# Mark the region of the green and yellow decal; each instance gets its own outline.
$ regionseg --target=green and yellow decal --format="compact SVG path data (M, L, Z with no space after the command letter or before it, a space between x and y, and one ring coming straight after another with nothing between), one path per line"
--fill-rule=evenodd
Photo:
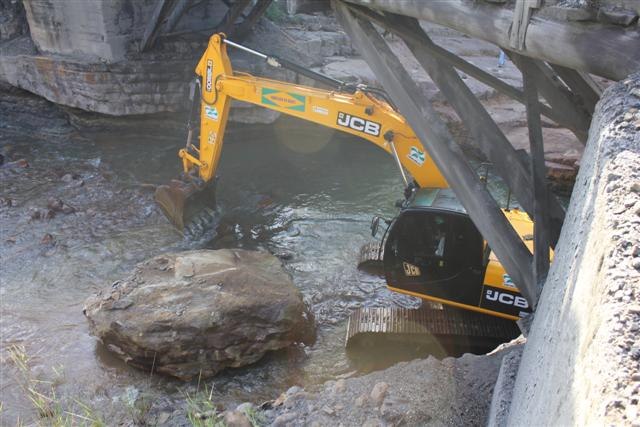
M261 96L262 95L261 100L262 104L284 108L291 110L303 112L305 111L306 100L304 96L296 94L268 88L262 88Z

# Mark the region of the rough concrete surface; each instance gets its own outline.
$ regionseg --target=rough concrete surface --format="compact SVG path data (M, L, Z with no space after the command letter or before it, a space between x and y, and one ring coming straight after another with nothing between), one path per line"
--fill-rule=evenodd
M539 425L639 425L640 353L640 216L640 72L607 89L598 105L591 127L590 134L553 264L543 291L517 376L507 425L534 424Z

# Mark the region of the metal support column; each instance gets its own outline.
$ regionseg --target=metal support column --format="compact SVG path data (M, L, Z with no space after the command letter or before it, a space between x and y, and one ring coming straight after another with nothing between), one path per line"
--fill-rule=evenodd
M546 173L542 130L538 102L538 93L534 76L538 69L534 61L525 57L520 57L519 61L522 68L524 88L526 99L527 118L531 157L531 168L533 176L534 191L534 275L538 290L538 294L541 290L548 273L550 260L549 252L548 205L549 194L546 182Z
M531 266L533 257L466 160L460 148L454 141L445 124L430 104L420 97L418 88L400 62L370 22L356 18L345 3L339 0L334 0L335 9L340 20L365 59L428 151L476 225L531 305L535 307L537 303L537 293Z

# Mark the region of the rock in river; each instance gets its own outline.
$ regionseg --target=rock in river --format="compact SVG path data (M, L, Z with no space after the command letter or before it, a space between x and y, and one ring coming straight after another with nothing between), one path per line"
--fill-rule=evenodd
M315 338L312 318L303 301L302 296L276 257L265 251L226 250L200 250L162 255L139 264L128 278L114 283L111 287L86 301L84 311L90 323L91 333L97 337L112 351L132 366L166 374L186 380L199 376L212 376L227 367L238 367L257 362L267 351L281 349L296 343L312 344Z

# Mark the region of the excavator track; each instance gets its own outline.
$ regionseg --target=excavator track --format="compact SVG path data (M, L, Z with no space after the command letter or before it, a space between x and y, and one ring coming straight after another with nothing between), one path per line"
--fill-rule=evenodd
M454 309L449 307L438 308L434 305L424 304L420 309L394 308L360 308L353 312L349 318L347 329L346 344L347 350L362 350L388 344L438 347L442 356L449 355L459 355L466 352L475 353L485 353L501 343L511 340L520 334L517 324L513 321L479 313Z
M360 270L373 275L384 276L384 267L383 263L384 249L380 249L380 242L371 242L363 245L360 249L359 258L357 268Z

